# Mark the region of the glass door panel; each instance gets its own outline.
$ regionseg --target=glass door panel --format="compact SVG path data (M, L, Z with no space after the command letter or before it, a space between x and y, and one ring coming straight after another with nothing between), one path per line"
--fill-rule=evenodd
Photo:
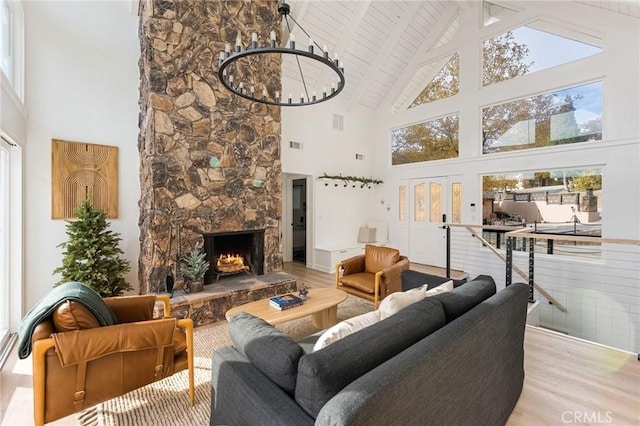
M462 184L458 182L451 183L451 217L450 219L451 223L462 223Z
M430 222L441 222L442 214L442 206L441 202L442 192L442 188L439 183L431 182L430 185Z
M407 187L404 185L399 186L398 203L399 203L398 208L398 220L401 222L407 222Z

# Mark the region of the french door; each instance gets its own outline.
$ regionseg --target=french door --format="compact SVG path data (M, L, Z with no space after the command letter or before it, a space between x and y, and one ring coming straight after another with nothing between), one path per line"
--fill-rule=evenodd
M443 225L449 218L449 190L447 177L437 177L422 179L410 179L409 184L409 258L412 262L441 267L446 267L446 235Z

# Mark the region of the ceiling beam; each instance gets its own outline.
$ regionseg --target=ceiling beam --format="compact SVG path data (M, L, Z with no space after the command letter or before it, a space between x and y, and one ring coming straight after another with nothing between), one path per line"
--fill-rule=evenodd
M408 6L403 13L399 20L395 24L392 32L366 71L363 79L359 82L356 90L350 101L350 110L359 103L362 97L380 66L388 59L392 51L422 6L422 2L409 2Z
M297 1L291 2L294 10L291 12L291 16L294 17L297 22L304 22L304 17L309 7L310 1ZM290 34L284 45L285 46L290 46ZM295 25L294 27L293 29L295 29Z
M349 19L349 25L340 36L334 48L334 52L340 52L344 57L344 53L365 16L371 3L371 0L358 1L356 8ZM317 86L320 87L326 87L331 85L331 83L335 81L335 74L332 70L328 69L319 77L318 81L323 82ZM345 69L345 73L349 72Z
M457 3L451 2L446 2L442 16L438 20L436 25L426 38L420 47L413 56L410 61L398 77L394 85L388 92L382 103L382 104L389 105L401 94L408 81L410 81L424 60L425 55L435 46L454 20L458 13L458 8Z

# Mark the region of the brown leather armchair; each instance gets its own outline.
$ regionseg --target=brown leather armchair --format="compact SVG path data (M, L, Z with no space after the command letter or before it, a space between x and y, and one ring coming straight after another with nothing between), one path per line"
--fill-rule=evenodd
M67 300L48 318L38 324L32 334L33 358L34 419L36 426L56 420L166 377L185 369L189 371L189 398L192 406L194 401L193 340L193 323L191 319L175 319L170 316L169 296L142 295L105 298L106 303L117 317L118 324L100 327L92 313L79 303ZM153 319L155 301L161 301L164 305L164 318Z
M365 253L345 260L336 265L335 280L336 288L341 289L350 294L372 301L376 310L379 302L390 293L402 291L401 272L410 268L409 258L400 255L397 249L366 244Z

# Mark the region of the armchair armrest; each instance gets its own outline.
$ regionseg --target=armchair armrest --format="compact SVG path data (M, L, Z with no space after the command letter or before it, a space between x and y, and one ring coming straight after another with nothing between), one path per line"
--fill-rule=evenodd
M35 425L43 425L45 417L45 378L46 374L45 365L45 358L47 351L55 347L54 340L51 338L34 340L32 353L33 361L33 378L34 400L34 419Z
M343 276L360 272L363 272L365 269L365 258L364 253L344 260L336 264L335 273L335 285L337 289L339 286L340 274L340 270L344 269Z
M344 260L341 263L344 270L343 275L348 275L365 271L365 255L361 254Z
M383 277L380 284L382 297L383 297L390 293L402 291L401 275L402 271L410 268L410 262L406 257L402 257L398 262L383 269Z
M52 337L60 363L63 367L93 360L109 354L121 352L128 352L145 349L168 347L173 345L173 337L177 319L171 318L132 323L52 334Z

